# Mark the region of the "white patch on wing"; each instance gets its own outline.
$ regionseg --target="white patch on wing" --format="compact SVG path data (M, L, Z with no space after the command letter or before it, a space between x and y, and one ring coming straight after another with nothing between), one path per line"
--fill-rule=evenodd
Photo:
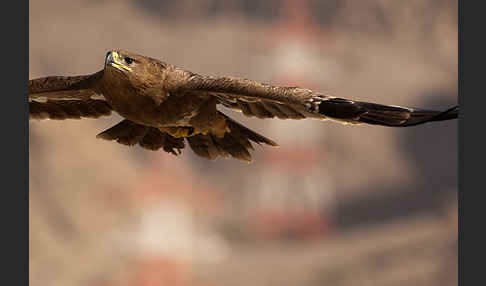
M41 103L45 103L49 100L50 101L80 101L84 99L79 98L70 98L72 97L65 98L59 97L53 98L41 97L37 97L35 98L29 98L29 101L35 101Z
M47 102L47 98L45 97L39 97L35 98L29 98L29 102L31 101L35 101L41 103L45 103Z
M89 97L92 99L97 100L101 100L106 101L106 98L101 94L94 94Z
M29 98L29 102L32 101L38 102L41 103L47 103L48 99L50 101L79 101L86 100L82 98L68 97L58 97L48 98L44 96L39 96L41 97ZM94 94L89 97L91 98L89 99L106 101L106 99L103 95L99 94Z
M32 101L40 102L41 103L57 101L84 101L92 98L96 100L102 100L107 101L102 95L98 94L91 90L84 89L82 90L67 90L48 92L44 92L33 94L29 94L29 102Z

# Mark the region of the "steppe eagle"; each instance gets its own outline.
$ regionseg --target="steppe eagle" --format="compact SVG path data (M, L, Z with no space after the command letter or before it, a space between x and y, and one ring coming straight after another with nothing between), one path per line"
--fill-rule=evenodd
M342 123L357 124L361 123L395 127L407 127L434 121L454 119L458 117L459 108L456 106L443 112L378 104L345 99L327 95L303 88L274 86L240 78L203 76L155 59L125 51L113 50L106 54L104 69L91 75L77 76L53 76L29 80L29 100L30 118L41 119L68 119L95 118L116 112L126 119L97 135L98 138L115 141L127 145L137 145L150 150L157 150L161 148L166 151L178 155L185 146L184 139L197 155L210 159L220 157L232 157L246 161L251 161L249 150L253 149L252 142L278 146L275 142L243 126L217 110L217 104L240 111L245 115L259 118L300 119L308 118L321 119L331 119Z

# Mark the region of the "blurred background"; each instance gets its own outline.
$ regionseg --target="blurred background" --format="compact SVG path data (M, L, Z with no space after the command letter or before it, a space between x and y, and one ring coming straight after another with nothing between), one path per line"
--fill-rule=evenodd
M228 109L223 112L279 143L281 148L256 147L252 164L222 159L211 161L197 157L187 147L179 157L161 151L153 152L96 139L95 135L120 121L119 115L97 119L58 121L30 121L29 194L30 285L214 286L221 285L457 285L457 120L401 129L371 126L344 126L333 122L250 119ZM102 69L106 51L118 48L153 57L202 74L237 76L280 85L298 85L345 98L413 107L444 109L457 104L457 1L447 0L164 0L30 0L29 23L29 77L90 74Z

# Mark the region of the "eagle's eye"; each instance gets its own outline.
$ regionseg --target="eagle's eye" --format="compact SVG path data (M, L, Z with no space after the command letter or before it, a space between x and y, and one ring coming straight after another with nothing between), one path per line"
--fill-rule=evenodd
M132 64L135 60L129 57L125 57L124 59L125 61L128 65Z

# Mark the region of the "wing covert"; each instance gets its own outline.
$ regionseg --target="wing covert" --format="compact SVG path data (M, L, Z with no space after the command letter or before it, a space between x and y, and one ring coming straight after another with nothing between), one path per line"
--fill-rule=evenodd
M66 119L95 118L102 116L111 114L112 109L97 87L101 84L103 71L101 71L91 75L75 76L53 76L29 80L29 110L30 118L37 119L55 119L59 120Z

